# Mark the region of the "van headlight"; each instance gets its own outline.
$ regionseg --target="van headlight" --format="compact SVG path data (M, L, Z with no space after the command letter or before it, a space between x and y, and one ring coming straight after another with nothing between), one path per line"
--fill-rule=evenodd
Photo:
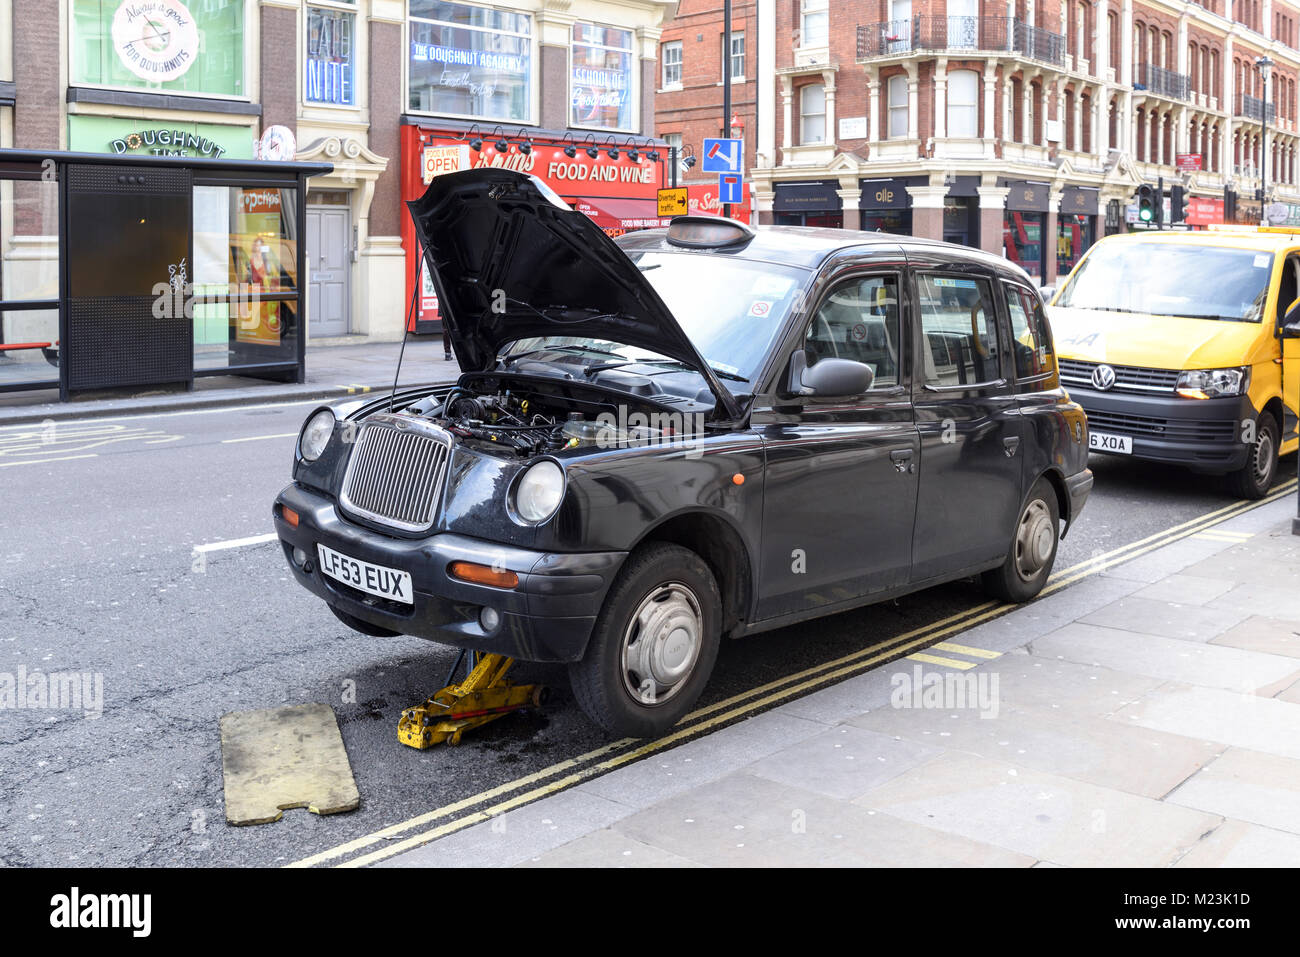
M1236 368L1188 371L1180 373L1176 385L1176 390L1179 395L1187 398L1202 399L1243 394L1249 386L1249 367Z
M324 451L330 441L335 423L334 413L329 409L321 409L312 415L305 424L299 436L298 448L301 458L309 462L315 462Z
M528 524L540 524L550 518L559 507L565 491L565 475L558 463L548 459L543 459L528 468L519 479L516 485L514 497L514 508L517 518Z

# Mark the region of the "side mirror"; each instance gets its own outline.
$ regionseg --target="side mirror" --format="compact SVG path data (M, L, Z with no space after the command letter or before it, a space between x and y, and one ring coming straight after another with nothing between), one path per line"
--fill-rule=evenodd
M1296 299L1288 307L1285 313L1280 335L1284 338L1300 338L1300 299Z
M799 376L800 394L808 396L856 396L869 390L874 379L874 373L868 365L853 360L837 358L823 358L810 367L803 368Z

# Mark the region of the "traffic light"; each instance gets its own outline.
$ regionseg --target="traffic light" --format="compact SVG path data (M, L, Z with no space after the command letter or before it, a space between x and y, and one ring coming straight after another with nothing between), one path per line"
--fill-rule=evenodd
M1187 205L1186 191L1182 185L1172 185L1170 192L1170 223L1181 223L1186 219Z
M1160 225L1162 209L1162 199L1153 185L1144 183L1138 187L1137 192L1138 218L1143 223Z

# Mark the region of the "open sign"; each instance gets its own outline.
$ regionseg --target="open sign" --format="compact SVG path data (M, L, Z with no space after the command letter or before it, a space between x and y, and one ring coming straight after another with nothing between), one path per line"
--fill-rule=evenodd
M422 177L425 184L429 183L437 176L469 168L469 144L456 144L445 146L427 146L422 151Z

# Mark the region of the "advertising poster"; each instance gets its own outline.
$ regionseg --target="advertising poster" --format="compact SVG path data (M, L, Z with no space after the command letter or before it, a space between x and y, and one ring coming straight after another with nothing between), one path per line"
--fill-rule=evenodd
M279 191L274 189L246 189L240 191L235 232L231 235L233 280L246 289L248 298L240 301L237 308L237 341L278 346L281 338L280 302L261 302L261 294L281 291L281 263L284 253L280 238L281 200Z

